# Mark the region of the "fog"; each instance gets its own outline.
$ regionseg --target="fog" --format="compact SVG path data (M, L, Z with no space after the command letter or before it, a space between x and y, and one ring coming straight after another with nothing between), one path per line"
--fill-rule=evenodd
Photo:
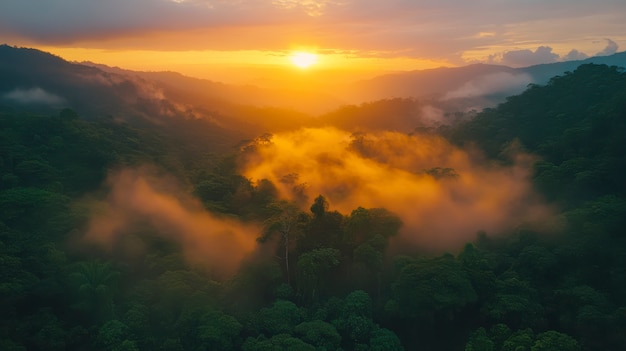
M274 135L257 143L244 154L241 172L252 181L269 180L277 187L279 197L296 202L307 211L315 197L321 194L327 198L332 209L347 215L356 208L386 208L400 217L403 223L400 235L401 242L408 247L436 250L455 250L476 238L477 231L484 231L491 235L499 235L511 231L521 225L545 222L553 212L532 189L530 181L533 157L519 152L512 152L510 165L505 166L486 159L476 150L462 150L439 136L428 134L404 134L395 132L351 133L333 128L309 128ZM261 231L260 227L208 213L201 203L178 185L175 179L141 168L111 172L106 183L106 198L95 205L85 239L109 250L120 250L125 238L148 226L154 235L170 239L179 244L190 263L203 266L221 275L230 275L236 271L242 261L256 249L256 239Z
M65 103L65 99L55 94L49 92L39 87L27 89L15 89L11 91L0 96L5 99L10 100L22 104L37 104L52 105L56 106L61 105Z
M155 235L170 239L180 244L187 260L192 264L201 266L219 275L229 275L234 273L242 261L255 250L257 238L260 232L256 226L217 216L206 212L200 203L181 188L173 178L161 175L157 176L155 172L142 168L117 171L110 174L107 181L108 194L105 201L93 205L94 211L85 237L88 241L98 244L109 251L119 249L124 237L134 234L141 226L147 224Z
M268 179L276 185L282 197L300 202L307 209L314 197L320 194L328 199L332 208L347 214L359 206L367 208L383 207L399 215L404 223L401 238L416 246L433 249L453 249L475 238L477 231L483 230L491 234L498 234L515 228L523 223L544 220L551 211L532 190L530 180L533 158L522 153L512 154L512 165L504 166L488 162L476 151L461 150L440 137L432 135L409 135L391 132L382 132L373 134L351 133L331 128L307 129L274 135L270 142L259 144L247 155L242 172L253 181Z
M524 73L516 74L505 72L500 72L491 74L480 76L464 84L456 90L450 91L444 95L443 100L459 98L468 98L492 95L492 94L509 95L519 94L525 90L529 83L533 83L533 78L529 75Z

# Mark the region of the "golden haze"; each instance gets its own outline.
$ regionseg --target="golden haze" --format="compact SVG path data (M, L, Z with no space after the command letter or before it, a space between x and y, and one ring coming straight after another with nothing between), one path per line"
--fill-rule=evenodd
M498 234L523 224L547 219L552 212L533 191L529 178L532 170L530 157L521 153L514 156L514 165L507 167L494 165L482 159L479 154L459 149L440 137L432 135L410 135L392 132L365 134L353 134L333 128L306 129L274 135L270 144L257 146L257 151L249 156L243 168L243 174L253 180L267 179L277 185L281 196L294 200L301 198L303 188L308 199L301 204L307 209L313 198L320 194L326 197L333 208L345 214L360 206L367 208L383 207L399 215L404 223L402 239L415 245L435 249L452 249L474 239L478 230L484 230L491 234Z
M109 193L105 201L93 204L94 210L84 239L112 250L128 251L128 237L136 231L137 226L148 223L151 227L153 232L176 242L180 245L190 263L204 267L216 274L226 276L234 274L242 261L256 249L256 239L260 234L260 227L216 216L204 210L201 204L181 190L174 179L157 175L146 168L126 169L110 173L107 182Z
M49 52L70 61L79 62L87 61L137 71L175 71L188 76L233 84L249 84L273 88L288 88L300 82L303 86L345 83L373 77L384 73L451 66L448 62L402 57L380 57L374 52L366 57L360 56L355 52L326 50L312 47L299 47L282 51L239 50L235 51L200 50L172 51L117 49L103 49L72 47L38 46L40 50ZM305 72L294 65L291 60L293 53L298 51L315 53L317 59L314 65L310 66Z

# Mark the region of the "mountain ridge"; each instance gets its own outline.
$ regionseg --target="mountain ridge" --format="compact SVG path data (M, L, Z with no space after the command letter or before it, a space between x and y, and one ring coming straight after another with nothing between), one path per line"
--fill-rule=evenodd
M458 67L445 67L384 75L315 96L286 91L266 89L250 85L240 86L186 76L177 72L140 72L88 62L69 62L57 56L35 49L0 45L0 103L18 109L28 106L31 112L56 113L64 107L70 107L82 115L93 118L109 116L127 121L152 121L148 123L170 123L173 117L189 120L199 120L216 133L242 139L304 126L339 125L356 130L377 130L390 128L408 133L415 128L449 123L448 117L458 112L477 111L503 103L507 97L521 93L531 84L545 84L552 78L576 68L581 64L595 62L626 66L626 52L576 61L571 61L517 68L481 63ZM307 106L334 105L333 109L324 108L309 110ZM334 103L327 97L335 94ZM293 102L300 108L289 108ZM388 107L394 116L384 112Z
M487 93L482 95L488 98L492 95L492 99L488 99L487 103L493 105L503 101L506 96L521 93L530 84L544 85L553 77L575 69L582 64L591 63L612 65L626 67L626 52L621 52L608 56L595 56L583 60L567 61L535 65L518 68L501 65L479 63L458 67L446 67L389 74L376 77L354 83L351 100L358 96L364 96L371 100L399 97L420 97L427 96L435 98L446 98L448 93L456 91L473 84L477 90L481 88ZM466 94L466 96L456 96L465 98L480 96L481 94ZM505 84L508 78L510 84Z

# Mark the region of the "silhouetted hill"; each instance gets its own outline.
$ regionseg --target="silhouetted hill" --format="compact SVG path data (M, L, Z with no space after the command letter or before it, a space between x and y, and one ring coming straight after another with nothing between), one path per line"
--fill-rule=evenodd
M607 194L626 195L623 173L626 168L626 158L623 151L626 146L626 73L615 66L584 64L573 71L552 78L545 86L533 85L522 94L510 97L496 108L484 110L472 119L452 129L451 138L461 145L476 144L494 158L508 158L512 150L521 148L541 157L542 161L536 165L536 181L543 193L554 199L559 198L570 207L578 200L585 200Z
M550 78L574 70L582 64L590 63L603 64L613 66L626 67L626 51L609 56L594 57L578 61L570 61L538 65L522 68L513 68L499 65L477 64L462 67L429 69L385 75L358 82L349 87L346 92L346 99L355 102L369 101L399 97L428 98L444 100L464 109L491 107L503 101L505 97L521 93L530 84L546 84Z
M42 110L46 107L55 108L69 106L81 113L97 116L105 115L129 117L134 114L150 113L150 104L155 104L163 100L157 89L140 80L105 72L95 68L68 62L56 56L32 49L11 47L4 45L0 47L0 74L3 78L0 82L0 95L4 104L9 104L17 107L38 105Z
M438 96L454 90L461 87L464 83L469 82L479 77L505 73L511 75L515 74L516 70L510 67L484 64L475 64L467 66L451 68L445 67L384 75L356 83L353 87L352 95L362 97L367 100L375 100L383 98L404 97L409 97Z
M209 149L231 147L243 138L247 138L256 134L245 128L237 129L237 123L229 123L229 118L207 110L195 111L188 105L169 99L158 85L139 77L106 72L94 67L68 62L56 56L33 49L19 48L4 45L0 47L0 104L15 111L33 112L45 114L55 114L63 108L70 108L77 112L82 118L91 120L105 118L147 128L166 134L177 134L196 140Z
M109 72L138 77L155 83L164 90L167 94L178 101L204 107L217 108L221 111L227 113L241 105L258 107L262 108L271 107L287 110L292 110L312 114L318 114L326 112L335 108L343 103L328 92L321 93L303 89L273 89L263 88L251 85L235 85L203 79L186 76L176 72L148 72L127 70L89 62L82 64L93 66Z
M264 89L252 86L238 86L189 77L173 72L138 72L91 63L80 64L68 62L58 57L34 49L18 48L2 45L0 51L0 104L19 110L46 113L56 113L64 107L70 107L86 118L108 116L138 123L169 124L176 121L194 125L189 132L204 135L215 135L211 139L223 144L232 144L234 140L251 138L264 133L296 128L306 125L329 125L352 130L394 130L409 132L417 128L447 124L458 116L457 111L481 110L485 107L495 106L509 96L521 93L531 84L546 84L551 77L576 69L580 64L594 62L626 67L626 52L610 56L520 68L482 64L453 68L441 68L386 75L320 94L297 91ZM328 110L332 105L336 108L314 119L310 117ZM340 101L351 101L356 105L345 105ZM205 124L199 133L197 124ZM338 99L329 98L333 93Z
M544 64L531 66L519 69L531 75L534 84L538 84L542 85L547 83L553 77L569 71L573 71L581 65L590 63L597 64L603 64L609 66L626 67L626 51L608 56L599 56L588 58L584 60L579 60Z
M272 106L271 101L276 102L281 94L253 87L237 87L215 82L187 77L173 72L136 72L99 65L87 65L68 62L59 57L34 49L13 47L6 45L0 45L0 104L17 111L56 114L61 109L68 107L87 119L107 117L143 125L161 126L165 129L175 130L180 127L207 140L223 145L234 145L239 141L267 132L300 126L311 117L303 113L288 109ZM286 96L282 101L296 101Z

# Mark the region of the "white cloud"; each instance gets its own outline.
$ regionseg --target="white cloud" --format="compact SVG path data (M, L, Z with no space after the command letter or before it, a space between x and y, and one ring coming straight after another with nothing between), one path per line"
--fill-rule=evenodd
M63 104L65 100L61 97L57 95L48 92L38 87L28 89L16 89L7 93L3 95L3 98L17 102L23 104L35 104L58 105Z
M482 96L499 93L500 94L516 94L521 92L526 88L528 84L532 83L532 78L526 74L514 74L506 72L499 72L482 76L466 83L457 89L449 92L444 96L443 100L446 100L458 98L468 98Z
M578 44L583 37L589 42L611 37L618 42L626 38L621 14L626 13L626 2L622 0L599 0L591 3L580 0L565 0L522 2L514 0L478 0L471 2L456 0L428 0L418 1L396 0L116 0L99 1L67 0L44 1L37 0L0 0L0 37L15 39L17 44L27 43L105 48L121 48L171 50L271 50L288 49L289 45L314 45L319 47L360 52L374 51L415 58L455 61L465 52L482 50L485 55L515 47L527 47L528 43L539 41L556 48L558 43L571 42L573 46L589 52L589 48ZM533 58L532 63L553 61L555 53L527 52L516 58L513 52L511 58L520 61ZM582 26L583 22L592 22L594 26Z
M323 15L328 7L332 5L337 5L342 4L338 1L330 0L272 0L273 5L280 9L293 10L302 10L308 14L309 16L316 17Z
M589 57L588 55L575 49L572 49L568 54L562 57L563 62L564 61L583 60Z
M610 39L606 39L607 41L607 46L601 51L596 54L596 56L608 56L616 53L618 49L618 44L612 40Z
M552 52L553 48L546 46L539 46L534 52L528 49L520 50L508 51L503 54L501 61L503 64L517 67L521 67L555 62L559 59L559 55Z

